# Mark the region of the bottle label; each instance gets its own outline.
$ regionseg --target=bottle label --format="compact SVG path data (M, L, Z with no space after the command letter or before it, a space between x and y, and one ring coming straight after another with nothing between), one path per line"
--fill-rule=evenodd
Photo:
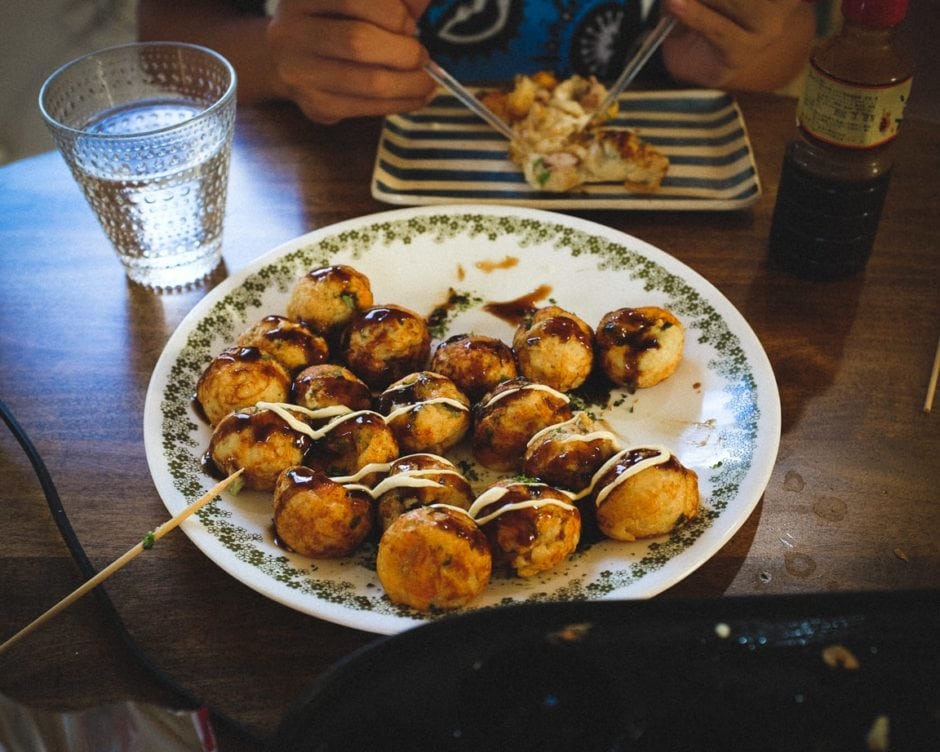
M896 137L911 90L912 77L896 84L881 86L870 86L848 83L835 79L813 66L809 71L797 111L799 126L815 138L842 147L865 149L882 145Z

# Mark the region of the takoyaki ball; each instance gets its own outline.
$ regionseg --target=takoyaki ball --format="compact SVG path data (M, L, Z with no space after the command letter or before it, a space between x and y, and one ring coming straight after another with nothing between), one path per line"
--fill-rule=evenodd
M418 507L399 516L382 535L378 546L376 569L379 581L391 601L420 610L459 608L471 602L485 590L491 578L492 560L486 536L465 512L444 506Z
M286 310L287 317L301 322L313 331L332 340L350 322L355 315L373 304L373 297L369 279L359 271L347 265L333 265L313 269L297 281L292 288Z
M347 366L373 389L380 389L410 373L425 368L430 354L430 333L425 319L409 309L396 305L372 306L358 313L350 322L343 336L343 353Z
M568 398L563 394L545 385L534 383L523 377L501 383L474 407L471 449L476 460L486 467L494 470L503 471L519 469L526 446L531 437L544 428L571 418L572 414Z
M513 337L513 347L521 374L533 381L546 384L560 391L566 392L575 389L585 382L591 373L594 357L594 332L588 324L575 315L557 306L550 306L537 310L531 319L519 325Z
M608 537L616 540L631 541L666 534L698 514L700 500L697 473L681 464L677 457L668 450L657 447L638 447L624 450L613 457L599 471L594 487L594 499L596 519L599 530Z
M392 462L387 475L373 490L377 503L377 516L383 531L403 513L417 507L435 504L444 504L468 510L474 497L470 484L453 463L443 457L428 453L417 453L404 456Z
M619 449L616 437L613 433L601 429L584 411L577 411L571 419L546 428L534 435L528 443L523 457L522 468L524 475L540 479L551 485L571 491L580 491L588 487L595 472Z
M303 465L284 469L278 476L274 490L274 528L278 542L290 550L310 558L337 558L347 556L355 551L373 529L373 511L371 499L364 491L346 488L325 475Z
M305 326L280 315L268 315L240 335L235 344L241 347L256 347L284 365L292 374L307 366L327 361L329 357L329 349L327 341L321 336L312 332Z
M230 413L219 422L212 433L206 457L208 467L226 476L243 467L245 473L241 476L245 486L253 490L268 491L273 490L278 476L284 469L301 463L312 442L311 437L304 432L296 430L278 411L252 406ZM303 416L298 413L293 416L303 424Z
M477 498L469 511L488 538L495 567L512 569L520 577L529 577L552 568L566 559L575 551L581 535L581 516L579 510L563 492L544 483L509 480L500 481L492 485Z
M318 429L322 433L307 456L306 464L331 476L352 476L369 464L388 464L398 457L400 452L395 436L380 414L370 411L357 411L333 419L326 425ZM371 473L360 481L367 484L372 477Z
M343 366L325 363L306 367L294 379L292 387L292 402L312 410L339 405L345 406L353 410L366 410L372 407L372 397L369 387L351 371Z
M376 399L377 410L386 416L386 421L392 429L403 452L427 452L441 454L458 443L466 434L470 426L470 401L450 379L430 371L420 371L408 375L390 385Z
M211 425L215 425L232 411L255 405L258 401L277 402L288 402L290 394L291 375L283 365L257 347L231 347L224 350L211 361L201 374L196 386L196 400L202 412Z
M605 314L599 322L595 336L596 351L599 364L610 380L617 384L631 389L651 387L672 375L681 361L684 344L684 328L678 319L669 311L657 307L620 308Z
M472 402L476 402L502 382L515 378L519 375L515 357L510 346L496 338L483 335L461 334L450 337L437 345L432 356L429 369L451 379L457 386Z

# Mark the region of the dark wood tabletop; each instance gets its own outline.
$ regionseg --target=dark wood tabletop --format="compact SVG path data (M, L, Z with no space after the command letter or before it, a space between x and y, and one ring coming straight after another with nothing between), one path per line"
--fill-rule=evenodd
M766 244L784 146L792 131L795 102L770 95L739 95L764 190L754 207L732 212L585 212L581 216L630 233L678 258L713 283L747 319L769 356L780 390L783 426L779 454L763 499L733 538L699 569L658 597L675 598L936 588L940 582L940 405L927 414L924 402L940 328L940 125L916 119L905 120L890 190L873 255L864 275L829 284L796 279L767 266ZM168 517L148 470L143 441L143 405L152 370L171 333L207 289L160 295L130 285L59 154L48 153L0 168L0 396L42 456L80 543L95 567L104 567ZM178 531L110 578L104 588L140 653L191 694L250 732L245 737L222 720L215 725L223 750L254 750L270 735L290 702L328 666L379 637L307 616L256 593L217 567ZM381 123L371 119L326 127L310 124L291 107L271 105L239 111L224 243L225 271L236 272L265 251L317 227L391 208L371 198L369 185ZM89 595L0 656L0 693L31 706L62 710L128 699L186 708L186 701L162 684L125 643L102 604ZM82 583L82 576L53 519L29 460L9 431L0 431L0 641L11 635Z

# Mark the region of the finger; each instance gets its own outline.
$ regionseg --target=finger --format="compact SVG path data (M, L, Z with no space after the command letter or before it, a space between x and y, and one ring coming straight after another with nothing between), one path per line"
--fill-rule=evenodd
M352 97L320 91L308 97L298 98L297 104L308 118L319 123L332 124L351 117L374 117L415 110L424 106L427 102L427 98L387 98L373 99L361 97Z
M674 15L680 23L690 30L700 34L720 48L725 48L731 45L740 45L747 32L734 18L724 14L698 0L668 0L666 7L668 11Z
M378 65L401 70L414 70L420 68L427 60L427 52L414 36L394 34L365 22L346 19L300 16L296 20L282 17L272 20L268 27L268 40L280 61L303 61L310 65L323 58L327 58L361 64Z
M379 66L356 65L323 58L314 65L296 65L283 71L284 80L294 93L294 98L310 96L312 92L321 92L339 97L360 97L368 99L394 99L425 100L437 89L434 83L423 71L398 72Z
M301 16L356 19L363 21L394 34L412 35L416 28L416 18L407 4L401 0L318 0L282 0L276 12L286 13L294 17ZM290 2L287 7L281 8L286 2Z
M361 64L380 65L401 70L413 70L421 67L427 61L427 53L421 44L414 37L391 33L383 29L358 21L343 19L337 19L324 22L310 48L317 55L340 60L347 59Z

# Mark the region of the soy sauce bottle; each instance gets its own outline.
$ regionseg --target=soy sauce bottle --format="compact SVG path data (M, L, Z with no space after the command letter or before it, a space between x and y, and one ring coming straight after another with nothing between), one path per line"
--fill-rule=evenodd
M843 25L839 33L820 44L812 56L810 69L797 109L798 137L787 145L769 239L769 258L775 266L806 279L836 279L851 276L864 268L871 253L891 175L893 145L911 89L914 63L897 39L897 28L907 13L908 0L842 0Z

